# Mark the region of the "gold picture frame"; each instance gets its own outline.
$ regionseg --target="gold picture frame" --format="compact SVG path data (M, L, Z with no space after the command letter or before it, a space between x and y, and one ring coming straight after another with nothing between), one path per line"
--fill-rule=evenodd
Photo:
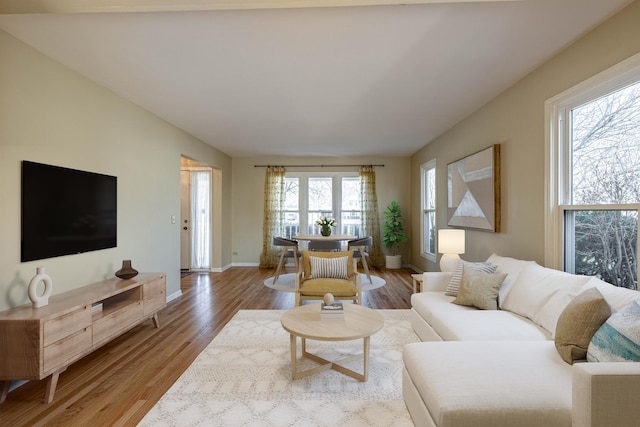
M452 227L480 230L494 232L499 232L500 228L500 144L495 144L489 147L447 165L448 187L447 210L447 224Z

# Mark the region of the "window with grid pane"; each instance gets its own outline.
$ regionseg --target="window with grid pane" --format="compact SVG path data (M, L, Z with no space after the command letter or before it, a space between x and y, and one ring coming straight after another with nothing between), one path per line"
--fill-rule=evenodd
M335 173L289 172L285 180L285 235L290 238L298 234L320 234L320 228L314 223L323 216L334 218L337 224L333 231L334 233L354 235L361 237L361 199L360 194L361 182L357 173Z
M625 67L621 74L608 73L608 79L595 79L550 105L551 141L552 167L557 173L556 214L555 219L558 223L555 243L561 247L562 264L566 272L596 276L616 286L637 289L638 251L638 213L640 209L640 56L635 67Z
M361 214L362 206L360 194L361 188L360 177L341 177L341 216L340 220L341 228L341 234L359 236L361 236Z
M422 212L421 226L422 230L421 237L421 255L435 262L436 258L436 203L436 161L432 160L421 166L421 190Z
M284 236L290 239L294 236L299 234L300 226L300 208L299 197L300 191L299 178L295 177L285 177L285 189L284 206L285 210L284 215Z

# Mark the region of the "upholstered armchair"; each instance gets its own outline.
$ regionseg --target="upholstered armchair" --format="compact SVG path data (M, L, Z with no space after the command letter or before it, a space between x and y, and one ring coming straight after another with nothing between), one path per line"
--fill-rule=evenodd
M303 250L299 269L296 275L295 286L296 306L300 305L303 300L322 300L326 293L331 293L336 300L351 300L355 303L361 304L362 287L360 276L357 271L356 261L353 257L353 251L329 252L315 252Z

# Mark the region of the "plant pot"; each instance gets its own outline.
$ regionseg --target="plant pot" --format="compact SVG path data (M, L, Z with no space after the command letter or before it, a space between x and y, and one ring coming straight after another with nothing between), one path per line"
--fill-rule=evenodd
M402 259L401 255L386 255L386 268L389 269L398 269L402 268Z

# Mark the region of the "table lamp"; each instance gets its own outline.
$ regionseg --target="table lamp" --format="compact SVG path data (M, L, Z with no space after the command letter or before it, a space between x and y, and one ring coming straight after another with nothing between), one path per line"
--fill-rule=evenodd
M456 266L460 259L459 254L465 253L465 231L457 229L440 229L438 232L438 252L443 254L440 260L440 269L444 272L451 272L455 270Z

